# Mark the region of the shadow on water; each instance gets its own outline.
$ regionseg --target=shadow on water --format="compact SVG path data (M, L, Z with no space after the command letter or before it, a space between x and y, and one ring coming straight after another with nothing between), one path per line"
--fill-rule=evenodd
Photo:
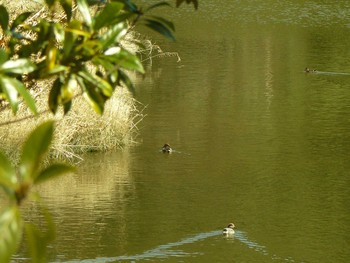
M172 257L193 257L203 255L205 254L201 252L187 252L183 250L179 249L179 247L188 244L193 244L204 240L209 238L222 235L222 232L218 230L213 231L202 233L186 238L176 242L171 242L166 244L160 245L154 249L148 250L142 253L134 255L128 255L113 257L103 257L92 259L76 260L64 261L66 263L96 263L107 262L134 261L144 260L159 259L164 259ZM272 260L276 260L290 262L298 262L291 257L287 258L280 257L274 254L270 254L265 246L261 245L256 242L250 240L244 231L236 230L234 236L222 237L228 240L233 239L238 240L249 248L268 257ZM54 262L55 263L61 262L63 261Z

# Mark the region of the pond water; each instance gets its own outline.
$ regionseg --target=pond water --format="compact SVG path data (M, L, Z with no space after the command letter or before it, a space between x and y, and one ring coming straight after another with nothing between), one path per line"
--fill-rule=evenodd
M147 115L139 125L138 145L121 152L87 155L78 174L62 178L46 185L40 191L53 214L58 229L56 240L49 248L49 262L82 262L86 263L151 261L174 262L349 262L350 258L350 49L350 3L346 1L280 1L276 0L224 1L200 1L200 11L185 7L169 12L177 27L177 42L173 43L160 38L155 40L165 52L177 52L182 59L178 63L174 57L153 58L146 76L137 80L136 98L147 107L144 111ZM236 234L230 238L221 236L221 229L233 221L237 227ZM163 154L158 151L166 141L177 151L171 154ZM304 73L304 67L317 68L318 74ZM36 218L36 210L31 207L26 212L28 217ZM27 261L19 254L15 261Z

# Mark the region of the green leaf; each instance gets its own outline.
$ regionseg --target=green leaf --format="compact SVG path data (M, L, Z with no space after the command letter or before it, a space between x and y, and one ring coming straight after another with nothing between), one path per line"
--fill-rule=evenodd
M52 8L54 5L56 1L57 0L45 0L46 5L50 8Z
M56 65L57 49L57 47L53 46L49 46L46 51L46 61L45 59L46 65L46 70L49 71Z
M11 191L15 191L17 183L16 171L15 170L11 163L8 159L4 154L0 152L0 185L8 191L11 190Z
M85 99L90 105L94 110L97 113L101 115L103 114L104 108L105 99L101 96L101 94L96 91L94 86L93 86L88 82L84 81L84 79L80 77L77 77L77 80L79 84L83 90L83 95Z
M115 17L119 14L123 7L123 4L115 2L112 2L105 6L103 10L94 18L94 29L97 30L102 29L100 28L108 26L114 23L113 20L114 22Z
M169 6L171 5L167 2L161 2L154 4L148 7L145 11L146 12L147 12L155 8L158 8L164 6Z
M116 70L116 66L113 63L113 61L109 61L107 60L102 56L95 56L92 60L92 61L96 66L100 66L104 67L106 71L110 71L111 72Z
M4 49L0 48L0 65L7 61L8 59L8 55L6 51Z
M74 95L74 91L77 85L76 78L75 80L75 75L71 74L68 78L65 79L64 84L61 89L60 96L60 103L66 104L66 103L71 101L72 100Z
M52 24L49 23L49 21L42 19L39 23L39 24L34 27L33 30L37 32L38 36L37 41L39 43L45 43L45 45L46 45L48 41L47 41L51 34L51 30ZM41 45L44 46L44 44Z
M110 84L114 87L118 85L119 75L118 71L114 71L112 72L107 75L107 79Z
M64 115L66 115L70 110L72 106L72 100L68 101L63 104L64 111Z
M18 93L16 88L15 85L18 81L14 79L5 77L3 77L0 81L0 86L1 86L7 100L10 104L13 112L16 113L18 109Z
M22 154L20 161L19 169L19 173L23 181L28 181L35 180L38 174L39 165L42 159L47 152L52 141L54 124L53 121L47 121L38 126L29 136L25 142L23 147Z
M77 74L85 80L85 83L88 82L90 87L91 86L98 88L101 91L104 96L109 97L112 95L113 91L113 89L109 83L105 80L85 70L83 71L81 71Z
M125 23L119 23L115 25L111 28L111 29L104 33L101 38L102 47L104 48L108 48L111 45L115 43L120 41L123 36L127 33L127 27Z
M33 48L38 48L37 50L43 49L48 45L49 41L52 37L52 24L51 24L46 20L42 19L39 23L39 24L34 27L33 30L37 32L37 39L32 43L36 46ZM40 51L34 51L34 53L38 52Z
M137 7L132 1L128 0L115 0L112 2L119 2L124 4L124 10L128 11L129 12L137 13L138 12L138 8Z
M18 80L17 79L4 76L0 77L0 87L6 92L11 94L7 94L7 97L10 103L13 110L16 110L18 102L17 93L15 95L15 91L16 91L21 95L31 111L35 114L37 114L37 111L34 99L32 97L25 87L23 83Z
M102 48L102 46L100 40L96 40L98 39L94 40L89 40L85 41L80 45L78 45L75 49L75 51L79 53L79 54L87 59L89 59L98 53L99 53Z
M157 32L161 34L167 38L171 40L175 41L175 38L170 30L162 23L158 21L149 19L146 19L147 22L146 25L147 26Z
M52 88L49 94L49 107L52 113L56 113L59 105L63 103L65 115L69 110L71 105L71 101L73 97L74 93L74 89L76 86L76 82L74 77L73 79L73 75L71 75L67 78L63 79L57 78L54 82L52 86Z
M130 70L135 70L141 73L145 72L142 64L137 56L119 47L114 47L112 48L111 48L106 51L104 56L100 56L101 58L106 60L112 62L116 63L119 67Z
M57 78L54 82L50 91L48 101L50 110L54 115L57 111L57 110L59 103L59 97L62 84L62 83L60 80L60 78Z
M4 209L0 212L0 234L1 232L0 239L0 262L9 262L11 257L17 250L22 236L23 228L23 224L18 207L16 206L12 206Z
M4 33L8 29L9 19L9 15L5 6L1 5L0 6L0 25Z
M0 72L5 73L22 74L26 74L31 72L35 70L36 69L36 65L28 59L18 59L16 60L10 60L4 63L0 66Z
M60 3L67 17L67 20L70 21L72 16L72 0L60 0Z
M158 16L150 16L154 19L152 20L155 20L163 24L164 25L165 25L173 31L175 31L175 27L173 23L170 21Z
M76 20L74 20L70 22L65 31L65 34L63 48L64 59L71 59L70 53L74 45L75 40L79 37L78 36L74 31L75 30L80 30L81 26L82 26L80 22Z
M68 173L73 172L75 171L74 167L64 164L53 164L51 165L42 171L40 173L36 179L35 182L35 184L44 182L45 181L54 177L55 177Z
M62 43L64 40L65 29L63 25L64 24L59 23L56 23L51 25L51 30L52 30L56 40L58 43ZM51 36L50 39L52 38Z
M66 31L69 31L75 34L75 35L84 37L89 38L91 37L91 33L88 32L80 28L78 29L66 28ZM79 22L81 21L74 21L72 22L77 22L78 24L82 25L84 25Z
M85 90L87 91L83 93L83 95L86 100L94 110L94 111L100 115L102 115L104 110L104 104L105 102L101 96L97 93L90 87Z
M24 83L22 83L18 81L17 85L15 86L17 90L24 100L33 114L37 114L37 110L36 106L35 101L23 84Z
M122 70L118 70L118 74L119 82L121 82L125 84L125 85L132 94L135 94L135 89L133 83L127 75L128 74L125 74Z
M48 75L57 75L55 74L60 73L68 70L69 68L65 66L61 65L54 65L51 69L45 72Z
M25 12L21 14L16 17L12 24L10 28L11 30L15 29L18 25L22 24L33 12Z
M85 22L87 25L91 25L92 21L92 20L88 5L86 1L87 0L77 0L77 2L78 8L83 17Z

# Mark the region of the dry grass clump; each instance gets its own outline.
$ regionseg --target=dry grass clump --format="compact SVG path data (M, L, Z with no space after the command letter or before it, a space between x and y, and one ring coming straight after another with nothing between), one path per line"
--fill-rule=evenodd
M121 42L121 45L130 52L134 54L139 54L141 62L148 62L152 64L152 59L156 58L175 57L179 63L181 59L178 52L163 51L160 46L153 42L148 38L144 35L141 34L136 31L129 31L127 35L123 39Z
M121 148L134 143L134 139L138 131L137 126L138 122L142 120L143 116L137 107L139 103L131 97L130 93L125 88L117 88L112 97L106 102L104 112L102 117L95 113L91 107L81 96L75 99L72 109L66 116L59 116L56 131L56 135L53 147L52 155L56 158L64 157L73 158L78 157L77 154L94 151L107 151L117 148Z
M12 15L17 15L24 12L30 11L34 11L38 10L43 7L43 0L0 0L0 4L6 6Z
M55 136L50 156L54 158L67 159L74 161L81 160L80 154L93 151L105 151L124 147L133 144L138 131L136 126L143 117L142 113L138 109L139 104L130 94L125 88L118 87L111 98L106 102L104 114L101 116L95 113L82 96L77 96L73 101L72 110L65 116L60 112L55 115L51 114L47 109L47 104L48 92L41 88L30 91L35 98L39 112L44 112L34 118L25 105L21 105L18 112L15 117L9 108L0 112L0 132L1 150L6 152L6 154L16 161L19 157L19 150L23 142L29 133L40 123L46 120L52 119L56 120Z

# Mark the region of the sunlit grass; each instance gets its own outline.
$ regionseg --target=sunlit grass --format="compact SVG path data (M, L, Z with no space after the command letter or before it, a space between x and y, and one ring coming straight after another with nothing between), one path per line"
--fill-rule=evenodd
M43 5L41 0L0 0L0 4L1 4L7 7L11 14L12 15L14 15L29 11L37 11L44 6Z
M44 120L53 119L57 120L55 132L55 137L51 153L51 157L75 160L79 160L82 153L94 151L106 151L125 147L133 144L138 131L137 126L138 122L142 120L143 116L139 109L140 104L134 99L126 89L118 87L113 95L107 102L105 106L105 110L102 116L95 113L81 95L74 99L71 111L64 117L62 112L58 112L55 116L48 111L33 118L25 105L21 105L16 117L9 108L0 113L2 123L15 121L7 125L0 126L0 133L1 149L7 153L13 160L18 160L19 149L28 133ZM47 108L47 93L42 88L32 93L36 100L39 111L45 111ZM16 122L20 119L24 120Z

